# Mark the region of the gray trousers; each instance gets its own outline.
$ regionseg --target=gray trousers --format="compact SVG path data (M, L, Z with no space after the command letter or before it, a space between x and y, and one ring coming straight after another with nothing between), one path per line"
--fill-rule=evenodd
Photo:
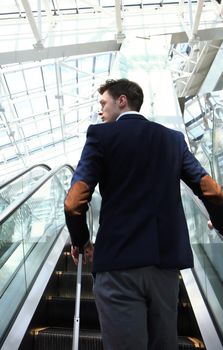
M179 270L159 269L153 266L145 267L127 270L97 273L94 284L94 293L101 327L104 350L178 350L177 325L177 315L179 280Z

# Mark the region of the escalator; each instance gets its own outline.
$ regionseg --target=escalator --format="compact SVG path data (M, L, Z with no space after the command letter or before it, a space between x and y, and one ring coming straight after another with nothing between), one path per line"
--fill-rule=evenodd
M3 344L9 330L25 301L41 269L45 264L48 256L61 237L65 225L63 209L63 202L66 192L70 185L70 180L73 172L73 168L67 164L50 171L38 180L28 192L22 194L2 211L0 215L0 239L2 247L5 243L9 249L5 249L0 258L0 314L5 316L0 318L0 334L1 344ZM7 232L7 242L5 237L2 233Z
M30 349L37 350L43 349L52 350L72 350L72 345L74 306L75 294L76 272L70 253L70 245L67 244L61 255L47 287L43 295L25 336L18 350L26 350ZM100 328L96 308L92 291L92 278L89 265L85 265L82 276L82 289L80 313L80 329L79 350L103 350L100 332ZM182 279L180 277L179 314L178 323L179 345L179 350L186 349L190 350L199 348L205 349L198 326L195 319Z
M74 317L76 273L76 268L73 263L70 253L70 245L68 241L58 261L29 326L21 344L18 350L24 350L31 349L38 350L42 349L67 350L72 348L72 344ZM92 292L92 284L93 282L90 270L90 266L86 265L83 267L82 280L81 307L80 308L80 331L79 350L103 350L100 332L100 327L98 317ZM179 349L207 349L204 343L203 337L199 328L191 303L191 298L189 298L182 274L179 274L180 286L178 310L178 323ZM92 199L91 206L91 221L90 225L92 234L97 229L95 223L99 209L98 201L99 201L97 190ZM185 201L188 203L188 194Z
M58 170L51 172L52 176L48 176L44 184L39 187L23 203L29 207L34 217L34 225L21 220L21 224L26 226L26 230L28 237L21 240L25 256L20 259L21 266L14 270L14 274L5 286L5 290L1 293L0 306L0 313L10 309L9 304L13 300L14 313L8 321L8 326L3 329L5 322L0 321L1 337L1 350L8 350L61 350L72 349L76 279L76 269L71 259L68 232L64 227L63 206L63 198L68 187L71 173L71 168L65 180L58 180ZM222 344L218 345L219 338L210 338L210 332L205 333L202 327L202 318L206 312L203 308L200 317L196 309L198 299L194 300L195 288L191 291L191 280L187 278L186 272L182 271L179 277L180 281L178 329L180 350L186 349L191 350L195 349L218 350L222 349ZM85 264L82 275L82 288L80 314L80 335L79 350L103 350L100 332L100 327L92 290L92 277L89 266ZM196 235L201 236L205 233L204 226L207 222L207 218L193 197L182 187L183 199L190 232L192 245L195 256L195 269L191 273L196 276L196 285L202 285L199 279L196 262L197 258L196 250L202 248L205 253L202 240L196 241ZM98 205L98 199L93 197L88 219L91 235L97 229L95 223L100 205ZM213 309L209 308L215 327L219 329L218 321ZM27 285L19 302L16 298L22 284ZM203 290L199 295L200 301L208 300L212 304ZM55 241L63 235L63 242L57 250ZM24 312L19 311L22 303L26 304L29 298L28 305ZM34 298L29 296L35 288L38 292L34 303ZM8 308L2 309L5 304L4 296L8 298ZM35 278L40 280L37 289L33 282ZM52 255L55 263L48 263L48 259ZM208 272L203 269L201 274L206 277ZM212 324L208 320L207 328L211 330ZM21 283L22 270L26 272ZM58 225L54 222L60 217ZM57 198L52 198L52 191ZM45 278L44 283L42 282L43 274ZM40 262L35 262L41 256ZM14 329L9 331L10 325ZM23 220L27 216L23 214ZM218 314L223 310L219 309ZM48 183L48 188L44 187ZM10 286L14 284L14 289Z

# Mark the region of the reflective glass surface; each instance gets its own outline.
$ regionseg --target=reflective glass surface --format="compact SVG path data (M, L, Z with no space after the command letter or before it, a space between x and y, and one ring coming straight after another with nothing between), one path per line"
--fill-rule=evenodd
M222 262L223 252L223 241L222 239L215 230L210 230L207 225L208 217L201 211L199 207L188 193L184 185L182 185L182 190L183 202L189 229L191 243L194 255L194 272L210 310L221 334L223 334L223 266Z
M65 224L64 217L64 200L66 192L69 187L72 173L70 168L64 167L55 174L26 201L0 226L0 314L5 316L0 318L0 339L7 328L10 321L27 294L37 274L52 246Z
M6 179L7 181L6 185L3 180L3 182L0 186L0 212L2 212L7 206L21 195L30 190L35 183L36 182L44 175L49 171L46 167L42 166L38 166L31 168L30 171L29 171L22 175L17 178L12 177L11 181L9 183L9 179Z
M185 101L185 108L183 116L185 124L185 129L188 136L189 143L192 151L204 167L216 180L219 184L223 185L223 112L222 91L217 91L213 93L208 93L201 96L196 96L189 98Z

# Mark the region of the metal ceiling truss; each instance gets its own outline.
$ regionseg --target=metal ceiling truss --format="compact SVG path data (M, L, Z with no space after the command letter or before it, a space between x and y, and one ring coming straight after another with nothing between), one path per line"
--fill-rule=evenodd
M185 21L184 10L184 2L181 0L179 4L179 15L187 37L184 36L184 43L187 43L188 47L188 52L183 54L175 49L177 41L182 42L182 37L179 41L179 37L172 38L172 43L174 43L171 53L182 57L181 67L177 70L173 69L177 93L178 97L191 96L197 95L209 71L222 44L223 38L223 27L199 31L199 26L203 9L204 9L204 0L198 0L194 17L193 16L191 4L190 0L188 1L189 17L189 24ZM219 19L221 19L222 5L218 10ZM207 37L210 36L210 39Z
M33 34L36 41L33 45L36 49L40 50L44 49L44 41L42 37L41 25L42 23L42 15L41 0L38 0L37 5L38 3L38 8L37 23L34 15L32 9L28 0L21 0L23 6ZM118 44L122 43L125 37L123 32L122 23L123 19L121 13L121 9L123 8L122 1L118 0L115 0L115 12L116 24L117 32L115 36ZM49 28L55 26L56 22L53 17L51 11L48 0L44 0L45 9L46 13L49 23ZM99 5L94 5L93 1L89 1L85 0L84 2L92 7L95 13L100 12L110 14L104 8ZM78 5L76 1L77 11L78 9ZM22 11L18 8L20 13Z
M89 55L93 62L91 71L84 71L78 68L78 57L73 58L73 65L76 61L76 67L71 65L71 57L61 58L52 61L43 61L34 63L34 68L41 71L43 90L30 93L26 81L25 71L33 68L30 63L13 66L8 66L2 69L2 73L1 84L2 96L1 101L9 106L11 113L10 120L4 117L4 109L0 111L1 117L4 122L0 131L5 130L10 138L11 143L15 148L15 156L22 159L24 166L28 156L32 155L35 150L29 147L29 142L38 138L39 150L44 150L47 145L42 145L42 135L45 133L38 131L38 126L44 119L49 121L50 128L44 132L52 136L52 145L58 143L54 138L54 132L60 128L61 136L61 140L63 147L63 153L66 154L66 140L76 137L80 134L79 129L83 123L89 122L91 115L90 111L86 116L80 115L80 109L88 107L93 112L94 106L98 104L94 82L95 78L101 80L105 78L104 73L97 74L95 70L96 57ZM38 97L45 97L46 103L49 93L54 93L58 104L58 108L50 111L48 103L45 112L40 114L34 113L28 116L21 118L17 113L16 104L29 100L32 107L32 99ZM70 69L72 74L76 70L76 85L73 81L76 91L76 101L75 96L71 95L74 99L73 106L65 108L64 103L64 98L67 94L66 89L66 85L62 82L61 75L61 69ZM23 76L26 91L20 96L12 95L8 86L5 74L16 73L20 71ZM56 86L46 88L43 73L43 68L49 64L55 66L56 76ZM89 76L92 81L92 88L88 94L82 96L79 90L79 84L83 85L89 82ZM26 136L23 132L23 127L30 124L31 122L34 126L32 135ZM51 118L59 115L60 121L60 126L56 129L52 127ZM75 123L74 117L72 122L65 122L66 115L76 112L77 118ZM112 60L112 53L110 53L108 62L109 70ZM83 73L87 75L79 80L79 73ZM4 158L4 163L9 162L11 158ZM15 138L15 132L18 137Z
M15 138L15 131L12 127L12 119L16 120L17 116L15 112L14 106L10 98L11 97L7 97L7 101L11 115L10 121L7 114L7 116L6 117L5 111L3 107L2 106L0 110L0 114L2 121L2 127L1 125L0 130L4 131L8 136L11 142L11 146L15 147L15 153L20 157L24 165L25 163L23 155L24 153L20 148ZM1 72L0 75L0 89L3 93L5 96L10 96L8 90L7 86L5 82L4 76ZM21 131L17 125L17 131L20 136L24 135L21 135ZM27 156L27 150L25 146L24 147ZM1 100L0 103L1 105Z
M1 52L0 63L2 70L0 78L0 88L3 93L0 99L0 103L6 103L10 112L10 116L4 114L4 108L0 108L0 115L2 122L0 128L0 132L7 132L11 143L11 147L15 147L15 155L25 163L28 157L38 150L42 150L60 143L64 154L66 154L66 141L80 136L87 123L98 115L96 110L98 106L96 85L105 78L105 73L97 73L96 66L96 57L92 58L92 67L89 71L78 62L84 57L104 53L110 54L109 58L107 76L110 71L113 56L120 48L125 36L123 29L123 20L128 11L133 8L139 12L149 4L144 1L139 1L135 4L126 5L128 1L115 0L112 6L101 6L101 2L87 0L81 2L73 0L74 7L69 11L58 6L64 2L55 0L36 0L36 8L34 12L30 0L21 0L21 4L15 0L15 4L18 11L18 19L27 20L31 29L31 40L33 40L33 48L22 50ZM197 95L220 49L222 49L223 33L222 27L210 28L200 28L201 18L205 0L198 0L194 11L195 4L190 1L179 0L179 16L184 31L172 34L172 42L173 46L170 55L180 58L182 64L177 68L172 68L178 96L181 97ZM113 40L100 40L92 42L82 42L69 45L47 46L47 40L53 32L58 23L69 17L68 14L89 14L96 17L104 14L109 17L114 15L114 30L115 36ZM21 95L12 94L7 86L7 81L4 75L14 72L22 72L26 91ZM42 90L34 89L30 92L26 83L25 70L32 67L39 68L42 76ZM44 68L48 65L55 67L55 84L45 84L44 77ZM32 98L41 97L45 98L46 106L44 112L38 113L32 108ZM32 113L24 117L17 112L17 104L23 102L30 101L30 109ZM68 89L69 82L64 83L62 76L62 70L71 70L74 87L72 91ZM223 5L212 0L214 10L218 16L219 21L223 21ZM176 48L178 43L186 43L189 51L182 53ZM39 132L38 126L49 120L49 129ZM27 127L32 122L33 128L33 134L26 135L23 126ZM58 106L53 109L48 100L53 94ZM63 102L67 98L73 98L72 106ZM32 140L38 140L36 148L29 147ZM87 82L90 88L85 95L83 87ZM53 125L54 118L58 118L60 122L58 126ZM48 143L43 144L42 140L44 135L48 138ZM43 38L43 25L48 26ZM196 122L193 126L201 124L202 118ZM163 0L157 6L163 7ZM10 160L3 156L5 163ZM58 133L62 135L58 140ZM16 64L13 68L12 64Z

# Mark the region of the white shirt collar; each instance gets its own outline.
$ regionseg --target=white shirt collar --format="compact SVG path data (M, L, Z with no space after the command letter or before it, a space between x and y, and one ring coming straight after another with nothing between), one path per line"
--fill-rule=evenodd
M123 115L130 114L141 114L139 112L135 111L126 111L128 112L124 112L120 114L116 120L117 122Z

